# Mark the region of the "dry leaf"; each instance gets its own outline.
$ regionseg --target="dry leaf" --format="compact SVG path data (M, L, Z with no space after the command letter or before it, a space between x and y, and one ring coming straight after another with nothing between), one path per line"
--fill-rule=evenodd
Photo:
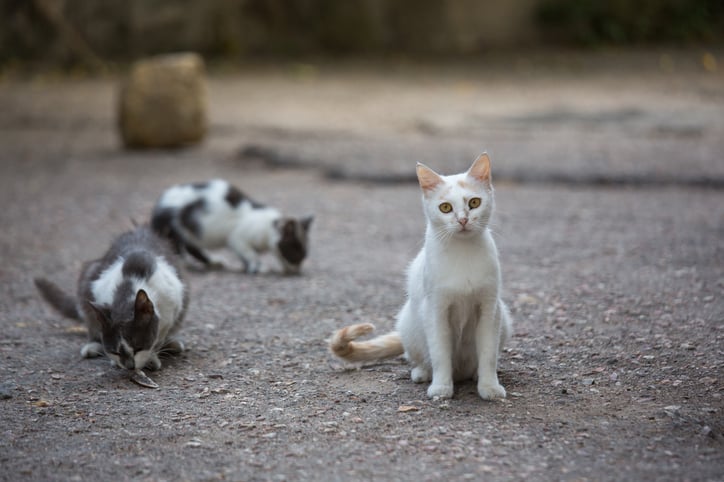
M419 407L410 405L402 405L398 408L398 412L402 412L402 413L419 411L420 409Z

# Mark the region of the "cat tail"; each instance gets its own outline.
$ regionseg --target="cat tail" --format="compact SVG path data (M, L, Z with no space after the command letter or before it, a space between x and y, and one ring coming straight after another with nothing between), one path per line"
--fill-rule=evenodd
M64 292L60 287L44 278L36 278L34 282L43 299L65 317L81 321L81 316L78 310L75 298Z
M359 337L371 333L374 329L374 325L366 323L348 326L339 330L332 336L329 343L329 347L332 353L338 357L348 362L353 362L375 361L402 355L404 350L399 334L394 331L376 337L370 340L357 342L353 341Z

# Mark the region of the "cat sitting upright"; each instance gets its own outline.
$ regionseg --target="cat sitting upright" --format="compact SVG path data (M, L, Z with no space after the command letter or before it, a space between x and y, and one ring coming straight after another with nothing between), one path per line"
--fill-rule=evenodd
M187 288L174 261L176 257L167 242L156 235L147 227L140 227L119 236L102 258L84 264L78 281L77 297L70 296L54 283L42 278L35 279L35 283L43 298L61 314L86 323L89 340L80 351L84 358L106 355L117 366L128 370L157 369L161 367L160 352L179 353L185 349L183 343L174 336L180 326L188 303Z
M301 265L307 254L309 229L313 219L311 216L300 219L285 217L277 209L260 204L244 195L239 189L222 179L215 179L205 182L175 185L166 190L157 201L152 213L151 226L158 234L169 239L179 253L185 252L208 267L219 267L204 250L227 246L235 252L243 263L245 273L257 273L262 271L261 254L271 251L279 262L285 274L296 274L300 272Z
M370 323L348 326L336 332L330 342L330 349L337 356L351 363L378 360L404 354L412 366L411 377L414 382L431 382L427 391L429 397L451 398L453 394L453 381L477 378L478 395L487 400L505 397L506 393L497 376L498 355L511 331L511 320L507 307L500 297L501 279L497 250L488 226L494 203L489 157L485 153L477 158L466 173L443 177L421 164L417 164L417 175L422 192L423 206L427 221L424 246L408 269L408 299L397 316L396 330L368 341L352 341L374 329Z

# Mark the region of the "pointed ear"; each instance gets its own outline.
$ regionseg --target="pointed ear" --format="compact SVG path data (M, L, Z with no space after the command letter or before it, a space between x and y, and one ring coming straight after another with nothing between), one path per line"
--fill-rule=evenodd
M309 229L314 218L312 214L309 216L305 217L300 220L301 226L306 233Z
M87 306L89 306L94 314L98 322L102 328L107 328L110 324L110 318L108 310L106 307L99 305L89 300L90 301L86 301Z
M140 317L148 318L154 316L154 307L146 292L142 289L139 289L136 296L134 311L134 318L137 319Z
M475 180L489 184L491 183L491 170L490 161L489 157L487 153L483 153L473 162L472 166L468 169L467 175L475 179Z
M420 186L423 191L430 191L436 188L439 184L443 182L442 178L434 171L428 167L423 164L418 162L416 168L417 175Z

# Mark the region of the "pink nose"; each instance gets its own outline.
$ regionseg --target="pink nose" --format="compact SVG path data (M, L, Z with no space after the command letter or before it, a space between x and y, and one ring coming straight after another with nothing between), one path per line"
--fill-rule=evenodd
M464 228L468 222L468 218L464 217L459 219L458 220L458 221Z

